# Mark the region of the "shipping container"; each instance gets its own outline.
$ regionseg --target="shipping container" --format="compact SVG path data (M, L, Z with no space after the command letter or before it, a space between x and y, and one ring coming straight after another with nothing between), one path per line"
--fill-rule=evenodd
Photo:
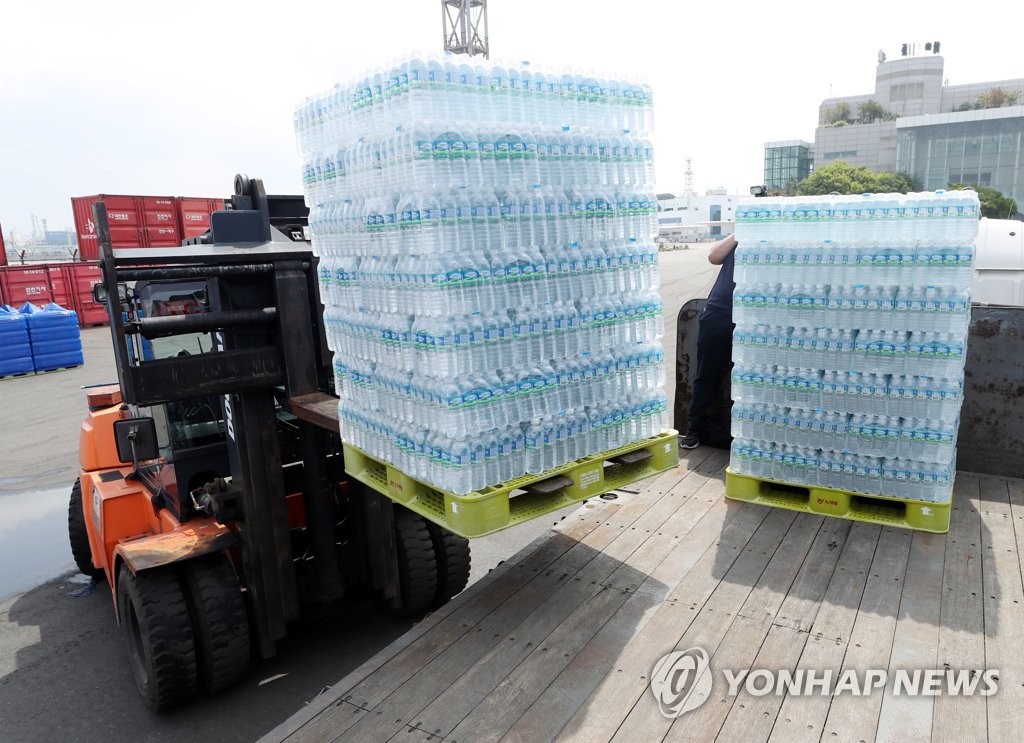
M176 247L180 245L181 241L177 215L175 207L176 199L172 197L138 197L144 236L143 243L145 247Z
M178 198L178 214L183 238L189 238L199 236L205 233L210 228L210 216L213 211L224 210L224 199Z
M106 204L112 244L114 248L144 247L140 222L138 197L126 196L97 195L83 197L72 197L72 206L79 247L79 256L81 260L97 260L99 256L98 239L93 214L93 205L101 201Z
M82 326L107 323L108 318L105 306L94 302L92 296L92 285L101 281L101 272L97 263L66 263L0 267L0 305L7 304L18 307L28 302L36 306L42 306L53 303L78 313L78 321Z
M93 285L102 281L101 269L97 263L75 263L68 266L75 296L75 309L78 314L79 323L83 326L102 324L108 322L106 307L93 301L92 291Z
M154 248L179 246L184 238L202 234L209 226L209 213L224 207L224 201L219 199L184 197L101 195L71 197L79 248L79 258L83 261L93 261L99 258L98 240L92 210L94 204L101 201L107 206L112 246L116 248Z
M68 264L47 264L46 268L49 278L52 302L70 311L75 309L74 300L75 302L74 291Z
M3 292L6 303L12 306L19 307L27 302L37 305L44 305L50 303L53 299L50 273L46 265L33 265L31 266L8 266L0 269L0 281L3 285Z
M0 267L6 266L7 264L6 248L3 236L2 225L0 225ZM0 301L0 307L4 302ZM0 300L3 298L0 296Z

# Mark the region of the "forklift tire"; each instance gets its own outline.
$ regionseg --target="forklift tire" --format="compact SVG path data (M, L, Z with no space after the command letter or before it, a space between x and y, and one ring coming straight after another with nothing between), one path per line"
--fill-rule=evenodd
M209 556L188 561L182 567L182 579L189 605L197 654L198 674L204 691L216 693L238 682L248 673L251 656L251 647L246 607L239 583L231 563L222 552Z
M392 616L406 618L420 615L430 608L434 602L437 589L438 575L434 547L425 519L403 507L397 507L394 516L399 574L399 595L387 609Z
M76 565L81 573L96 581L104 577L104 570L95 568L93 564L87 528L83 509L80 479L76 479L71 491L68 514L68 529L71 552Z
M197 668L192 626L185 597L176 572L171 568L156 568L133 575L126 566L122 566L117 585L120 622L134 679L146 705L155 711L161 711L183 704L195 695L197 688Z
M427 522L427 528L433 543L435 558L437 565L437 586L432 608L437 608L445 604L465 588L469 580L471 564L471 558L469 540L453 533L432 522Z

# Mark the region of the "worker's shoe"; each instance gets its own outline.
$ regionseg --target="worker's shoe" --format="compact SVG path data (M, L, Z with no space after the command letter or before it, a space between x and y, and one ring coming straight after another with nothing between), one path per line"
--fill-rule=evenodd
M686 432L686 434L679 437L679 449L694 449L701 445L698 435L694 430L691 429Z

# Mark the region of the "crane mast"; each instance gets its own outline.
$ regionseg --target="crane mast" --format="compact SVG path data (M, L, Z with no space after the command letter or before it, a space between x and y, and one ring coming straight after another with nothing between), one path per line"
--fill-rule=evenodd
M481 55L485 58L489 58L489 51L487 17L487 0L442 0L442 15L444 38L444 51L472 56Z

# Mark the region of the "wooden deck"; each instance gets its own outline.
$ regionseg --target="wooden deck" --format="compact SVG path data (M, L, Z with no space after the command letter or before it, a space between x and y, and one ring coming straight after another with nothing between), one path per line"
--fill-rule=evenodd
M723 495L726 453L703 448L686 453L679 467L645 482L642 492L589 502L573 517L492 572L267 735L267 740L308 741L608 741L926 741L1020 740L1024 726L1024 481L960 473L949 535L925 534L726 501ZM1000 669L998 692L991 696L897 696L884 688L865 696L728 695L723 669L801 669L821 670L912 669ZM714 686L705 704L674 719L663 717L647 682L655 662L668 651L701 646L711 658Z

